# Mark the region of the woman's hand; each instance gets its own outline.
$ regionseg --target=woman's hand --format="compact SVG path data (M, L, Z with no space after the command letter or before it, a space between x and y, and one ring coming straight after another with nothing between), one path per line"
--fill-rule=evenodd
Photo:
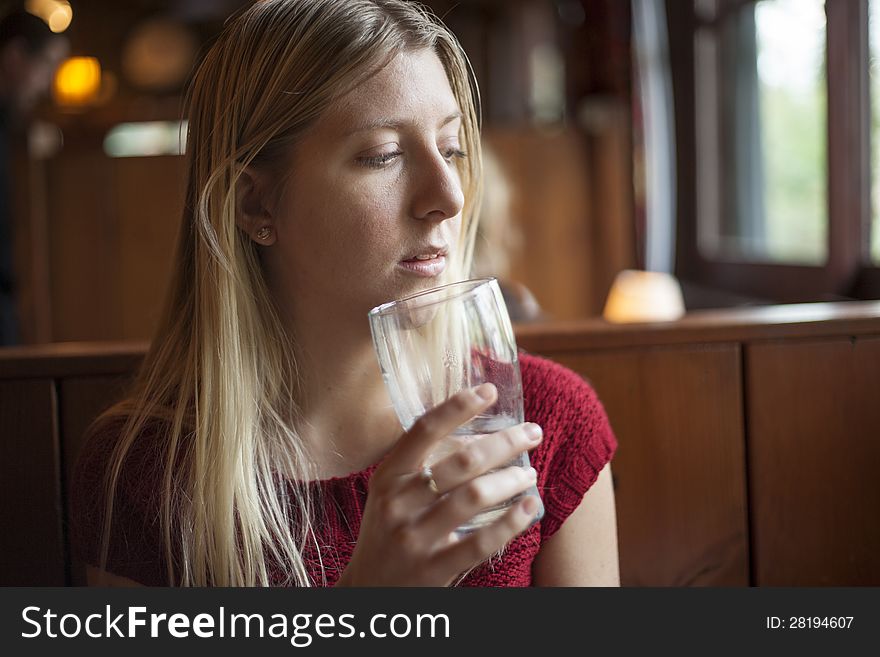
M535 483L535 471L517 466L502 467L522 452L533 448L542 438L540 428L533 424L522 424L477 439L432 466L436 491L422 472L424 462L436 444L495 401L496 389L489 383L472 390L463 391L421 416L401 438L372 476L358 541L350 561L337 586L448 586L458 575L488 558L529 526L537 510L537 499L527 494L494 522L460 538L453 530L481 511L509 499Z

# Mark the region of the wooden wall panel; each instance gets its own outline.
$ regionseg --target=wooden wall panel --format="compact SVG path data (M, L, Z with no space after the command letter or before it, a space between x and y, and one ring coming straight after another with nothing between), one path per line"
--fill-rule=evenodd
M65 582L65 556L61 514L60 466L57 436L55 388L51 379L0 380L0 463L2 467L0 484L0 586L63 586Z
M597 306L601 308L601 300L592 298L592 282L591 255L603 246L591 239L588 153L583 137L571 130L554 134L518 128L495 128L484 131L485 143L496 156L511 194L508 220L521 232L522 247L512 254L510 277L528 287L546 312L554 319L571 319L593 316ZM499 183L490 177L486 181L489 212L504 212L491 204L496 195L490 187ZM493 217L487 223L494 225Z
M626 104L618 101L599 109L605 116L601 129L595 129L586 144L590 159L592 198L590 227L591 231L590 250L583 256L590 261L593 274L591 296L594 300L594 312L581 317L601 315L609 291L616 275L622 270L642 267L638 258L634 221L633 155L631 125L631 118Z
M550 355L591 381L607 411L620 446L613 464L616 495L622 585L631 586L748 586L749 579L747 503L742 412L740 348L736 343Z
M51 163L48 174L52 341L74 341L148 339L155 328L168 280L183 203L183 158L171 156L142 158L109 158L100 149L100 143L65 151Z
M880 337L841 338L833 339L759 343L746 347L747 408L749 413L748 444L756 584L762 586L880 585L880 434Z
M99 143L92 149L65 149L60 156L49 161L47 177L47 202L50 262L49 267L51 301L52 341L91 340L111 340L121 338L121 317L115 302L119 297L119 278L116 260L119 256L118 224L111 199L113 184L112 162L101 152Z
M172 263L184 200L184 158L167 156L165 157L121 158L116 160L115 206L119 223L120 243L119 273L121 294L118 301L118 311L121 317L121 339L147 339L151 337L158 322L171 273Z
M65 484L71 481L72 470L86 430L91 422L105 409L122 398L131 379L127 374L123 376L97 376L79 377L62 380L60 385L61 411L61 439L65 470ZM70 583L74 585L85 585L85 572L83 564L71 560L70 575ZM69 502L69 492L66 485L64 495L65 505ZM65 507L65 518L69 517L69 509Z

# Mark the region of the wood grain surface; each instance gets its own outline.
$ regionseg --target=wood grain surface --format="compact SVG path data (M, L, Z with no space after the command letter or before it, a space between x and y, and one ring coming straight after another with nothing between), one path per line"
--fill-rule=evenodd
M880 585L880 381L880 337L863 337L753 344L746 351L749 464L756 584L763 586L819 586Z
M58 443L56 394L52 379L31 379L23 381L0 381L0 520L0 586L63 586L66 580L65 569L66 560L62 523L61 473Z
M605 407L620 445L613 466L616 490L622 585L632 586L746 586L749 582L746 487L741 391L740 351L737 344L625 350L558 357L558 361L583 375L594 385Z

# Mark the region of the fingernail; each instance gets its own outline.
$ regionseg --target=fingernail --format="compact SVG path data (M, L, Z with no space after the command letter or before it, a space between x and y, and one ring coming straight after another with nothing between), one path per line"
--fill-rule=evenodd
M484 401L488 401L494 398L495 386L491 383L486 382L482 384L475 389L475 393Z
M527 475L528 479L532 481L536 481L537 477L537 472L534 467L530 467L527 471Z
M528 439L532 442L536 442L542 437L543 433L542 428L538 424L532 423L526 423L525 429Z

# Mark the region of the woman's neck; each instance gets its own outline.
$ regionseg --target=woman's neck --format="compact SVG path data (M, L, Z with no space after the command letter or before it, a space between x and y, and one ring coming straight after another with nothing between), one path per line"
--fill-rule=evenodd
M377 360L374 354L368 328L364 331L345 330L338 324L329 329L296 331L296 340L301 377L300 398L301 425L299 431L318 468L318 476L322 479L361 470L378 461L391 447L402 432L383 382Z

